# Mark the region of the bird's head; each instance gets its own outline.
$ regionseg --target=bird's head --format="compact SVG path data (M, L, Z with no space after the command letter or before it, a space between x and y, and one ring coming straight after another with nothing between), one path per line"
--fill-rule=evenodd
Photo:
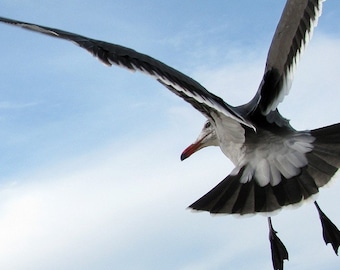
M186 148L181 155L181 159L182 161L187 158L191 156L192 154L205 147L212 146L218 146L218 139L217 137L215 127L209 120L205 122L205 123L202 130L199 135L195 142Z

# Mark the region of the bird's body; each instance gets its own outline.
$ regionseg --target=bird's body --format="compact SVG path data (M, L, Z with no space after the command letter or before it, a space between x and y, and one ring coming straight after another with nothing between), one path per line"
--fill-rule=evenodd
M57 29L0 17L0 21L44 34L71 41L88 51L108 66L116 65L151 75L167 88L190 104L208 119L198 139L182 153L181 159L183 160L202 148L209 146L219 146L221 150L235 165L234 170L212 190L195 202L190 207L197 210L204 210L213 213L244 214L261 212L270 213L288 205L300 203L318 193L319 188L327 184L340 166L340 124L309 131L296 131L278 111L278 105L289 92L298 61L310 39L321 12L323 0L288 0L276 30L269 50L263 78L253 98L246 104L236 107L230 105L219 97L210 92L197 82L184 74L151 57L128 48ZM282 243L277 237L270 219L269 223L274 269L283 269L283 260L289 257ZM333 238L325 238L326 242L331 242L336 253L340 243L340 232L322 217L324 231L332 231Z
M225 119L213 116L214 122L210 124L214 126L217 143L225 155L234 163L235 167L231 174L212 190L189 207L198 210L204 210L214 213L230 213L247 214L257 212L271 212L279 209L284 206L299 203L318 193L318 188L328 183L340 165L339 159L331 158L340 156L339 148L334 146L340 142L340 124L310 131L297 131L290 126L287 120L281 117L277 111L272 111L269 116L273 115L274 122L263 119L259 120L249 117L250 122L254 124L255 129L243 126L232 119ZM189 148L189 152L185 150L182 159L186 158L197 150ZM318 142L322 137L322 143Z

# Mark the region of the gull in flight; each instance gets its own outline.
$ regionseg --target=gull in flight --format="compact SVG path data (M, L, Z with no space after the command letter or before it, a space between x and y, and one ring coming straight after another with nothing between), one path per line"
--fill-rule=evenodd
M197 82L184 74L149 56L119 45L93 39L69 32L39 25L0 17L1 22L71 41L92 54L108 66L117 65L135 71L140 71L153 77L168 89L189 103L206 117L206 121L196 141L184 150L181 156L182 161L204 147L219 146L221 150L232 162L235 166L231 173L209 192L192 204L190 208L217 214L240 214L267 213L273 266L274 269L282 270L284 261L289 258L287 250L274 229L270 215L285 206L298 204L318 193L320 188L329 182L340 166L340 123L312 130L299 131L294 129L279 112L277 107L289 92L298 62L313 33L322 9L323 0L288 0L283 11L270 46L262 80L253 98L246 104L239 106L231 106L222 99L210 92ZM314 200L321 222L325 244L331 243L336 255L340 244L340 232Z

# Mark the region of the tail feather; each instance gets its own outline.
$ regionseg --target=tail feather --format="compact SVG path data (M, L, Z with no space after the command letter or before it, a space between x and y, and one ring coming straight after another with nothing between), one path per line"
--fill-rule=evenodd
M286 205L298 203L303 199L303 192L302 192L299 184L301 176L299 177L294 177L290 179L287 179L284 184L284 182L281 183L283 183L282 187L285 191L287 200L285 201L284 205Z
M238 212L241 214L251 213L258 212L271 212L281 207L273 191L272 186L268 185L264 187L260 187L255 181L253 181L253 185L255 186L256 193L255 191L255 210L252 212Z
M311 135L316 139L313 143L313 148L312 152L308 153L307 152L308 166L307 170L314 179L318 187L321 187L328 183L337 171L340 166L340 123L317 129L311 131Z
M330 143L339 144L340 142L340 123L335 124L324 127L319 128L311 131L311 135L316 138L315 142L320 143L325 142L323 143L330 144Z
M253 190L254 186L249 183L250 182L247 183L242 185L237 197L233 205L233 207L232 211L234 212L243 211L252 211L252 210L254 207L252 202L254 201L254 192Z
M195 203L188 207L198 210L203 210L208 211L212 213L232 213L232 209L234 202L237 198L239 190L241 186L238 181L235 181L233 176L229 175L214 188ZM228 201L233 201L233 203L228 203Z
M281 182L274 186L269 185L264 186L260 186L254 177L248 183L241 183L240 180L245 168L240 169L237 175L229 175L214 188L198 200L188 207L198 210L208 211L211 213L246 214L260 212L271 212L279 209L284 206L298 203L310 197L318 192L318 188L327 184L334 175L340 166L340 123L334 125L312 130L310 133L315 139L313 143L313 150L306 154L308 164L302 168L299 174L289 179L281 175Z
M313 152L307 154L308 166L307 170L314 180L318 187L321 187L328 183L332 177L336 172L338 168L328 163L325 158L320 157L316 156Z
M327 151L325 151L323 147L321 150L319 146L317 146L312 150L315 150L311 153L319 158L324 160L325 161L329 164L337 168L340 166L339 162L339 158L340 148L338 149L333 150L333 152Z
M303 196L303 198L307 198L314 194L318 193L318 187L313 178L308 172L306 168L305 169L304 168L300 177L296 177L298 178L297 181L300 187L301 192Z

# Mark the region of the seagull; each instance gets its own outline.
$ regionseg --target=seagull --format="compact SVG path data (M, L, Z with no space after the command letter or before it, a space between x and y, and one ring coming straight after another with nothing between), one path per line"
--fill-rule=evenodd
M229 214L242 215L258 213L268 214L269 237L272 255L273 269L282 270L284 261L288 259L288 251L277 235L272 223L271 215L285 206L299 204L306 200L314 200L320 188L328 183L340 167L340 123L312 130L297 131L278 111L278 106L289 92L298 62L311 37L321 12L324 0L288 0L285 6L277 27L269 50L262 80L253 98L246 104L239 106L231 106L222 99L210 92L196 81L171 67L149 56L129 48L65 31L26 22L0 17L0 22L20 27L54 37L71 41L89 52L108 66L117 65L133 71L140 71L153 77L169 90L187 102L204 115L206 121L196 141L184 150L180 160L184 160L199 150L209 146L218 146L225 155L235 166L231 173L216 186L188 207L200 211L207 211L213 214ZM321 222L325 243L330 243L337 255L340 242L340 231L324 213L316 201L314 201Z

